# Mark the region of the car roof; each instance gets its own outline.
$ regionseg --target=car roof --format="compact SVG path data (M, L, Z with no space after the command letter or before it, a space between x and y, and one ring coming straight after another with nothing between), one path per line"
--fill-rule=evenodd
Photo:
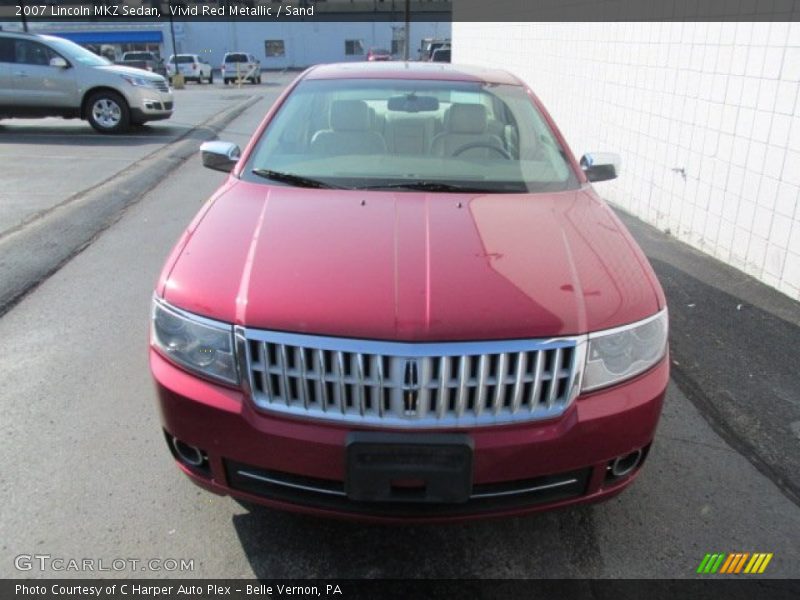
M464 65L444 63L410 62L400 61L377 63L363 61L356 63L335 63L320 65L311 68L305 75L305 79L415 79L457 81L469 81L494 84L522 85L521 81L509 72L499 69L490 69Z
M20 31L0 30L0 34L4 37L14 37L24 39L31 39L41 41L63 40L64 38L57 36L36 33L32 32Z
M5 30L0 29L0 35L7 36L31 37L43 37L39 35L31 32L22 31Z

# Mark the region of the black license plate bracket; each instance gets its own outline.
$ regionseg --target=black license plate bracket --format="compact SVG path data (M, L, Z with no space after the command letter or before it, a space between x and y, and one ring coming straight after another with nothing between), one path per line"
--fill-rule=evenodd
M345 488L348 498L355 501L378 502L463 503L469 499L472 488L472 477L473 441L467 434L418 434L367 432L351 432L348 436L346 445L347 469Z

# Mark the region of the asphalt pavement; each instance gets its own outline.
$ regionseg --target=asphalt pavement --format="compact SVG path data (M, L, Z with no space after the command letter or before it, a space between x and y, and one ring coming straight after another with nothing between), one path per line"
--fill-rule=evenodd
M772 416L757 428L736 428L708 410L726 398L712 394L720 381L730 381L726 393L738 397L742 385L712 351L714 344L687 350L686 328L697 338L715 339L719 327L752 336L760 324L781 325L792 336L794 305L751 281L718 283L713 263L705 272L694 254L687 263L684 246L626 218L658 269L671 303L673 359L678 379L670 386L661 423L647 465L634 486L607 503L518 518L461 524L390 527L306 517L238 503L200 491L177 471L164 443L147 361L147 325L152 289L167 252L206 198L225 176L203 168L196 156L179 165L84 248L0 317L0 370L4 384L0 388L0 448L4 461L0 476L0 577L80 577L83 573L15 570L16 555L42 553L65 558L169 558L194 560L194 570L181 572L127 571L103 573L104 577L391 577L645 577L692 577L706 552L773 552L774 556L765 577L799 577L800 510L792 494L791 475L797 439L769 432ZM780 404L768 393L747 395L751 413L764 420L777 403L776 417L792 422L794 393L786 362L766 360L758 375L791 396ZM218 133L220 138L244 144L274 97L275 88ZM743 298L736 313L754 316L744 330L728 313L694 320L682 315L703 305L711 311L729 298ZM729 331L723 353L748 358L741 339Z
M187 84L184 89L175 90L175 111L170 119L152 122L132 129L124 135L100 136L85 121L55 118L39 119L7 119L0 122L0 161L3 165L3 186L0 192L0 237L107 180L168 144L186 135L199 125L232 108L236 103L269 89L268 85L235 87L237 86Z

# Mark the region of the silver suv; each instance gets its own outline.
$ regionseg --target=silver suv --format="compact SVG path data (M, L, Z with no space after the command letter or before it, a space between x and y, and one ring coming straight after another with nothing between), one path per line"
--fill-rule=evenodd
M224 55L221 69L223 80L225 84L248 81L254 84L261 84L261 67L260 62L252 54L241 52L229 52Z
M173 95L164 77L139 69L116 65L72 42L59 37L21 33L0 32L0 118L15 117L39 117L56 116L85 119L98 131L104 133L118 133L126 131L130 125L169 118L173 111Z

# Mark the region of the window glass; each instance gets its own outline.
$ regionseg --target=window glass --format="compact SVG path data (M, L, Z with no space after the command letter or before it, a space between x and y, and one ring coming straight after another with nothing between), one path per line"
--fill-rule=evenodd
M464 186L489 192L528 192L573 189L579 184L561 146L523 87L515 85L487 84L477 82L375 79L303 80L287 99L258 142L245 168L244 178L253 181L264 181L251 173L253 169L278 171L319 180L342 187L363 188L386 186L401 188L404 184L422 181Z
M15 62L19 64L25 64L41 66L48 66L51 58L57 56L57 54L44 45L40 43L29 40L15 40Z
M285 51L284 40L265 40L265 55L268 57L281 57L285 56Z
M103 66L112 64L109 60L103 57L99 56L77 44L66 39L54 37L49 37L47 42L51 45L68 60L75 61L88 66Z
M15 62L15 55L14 40L10 38L4 38L0 37L0 62L11 63Z
M364 49L362 40L345 40L345 55L364 55Z

